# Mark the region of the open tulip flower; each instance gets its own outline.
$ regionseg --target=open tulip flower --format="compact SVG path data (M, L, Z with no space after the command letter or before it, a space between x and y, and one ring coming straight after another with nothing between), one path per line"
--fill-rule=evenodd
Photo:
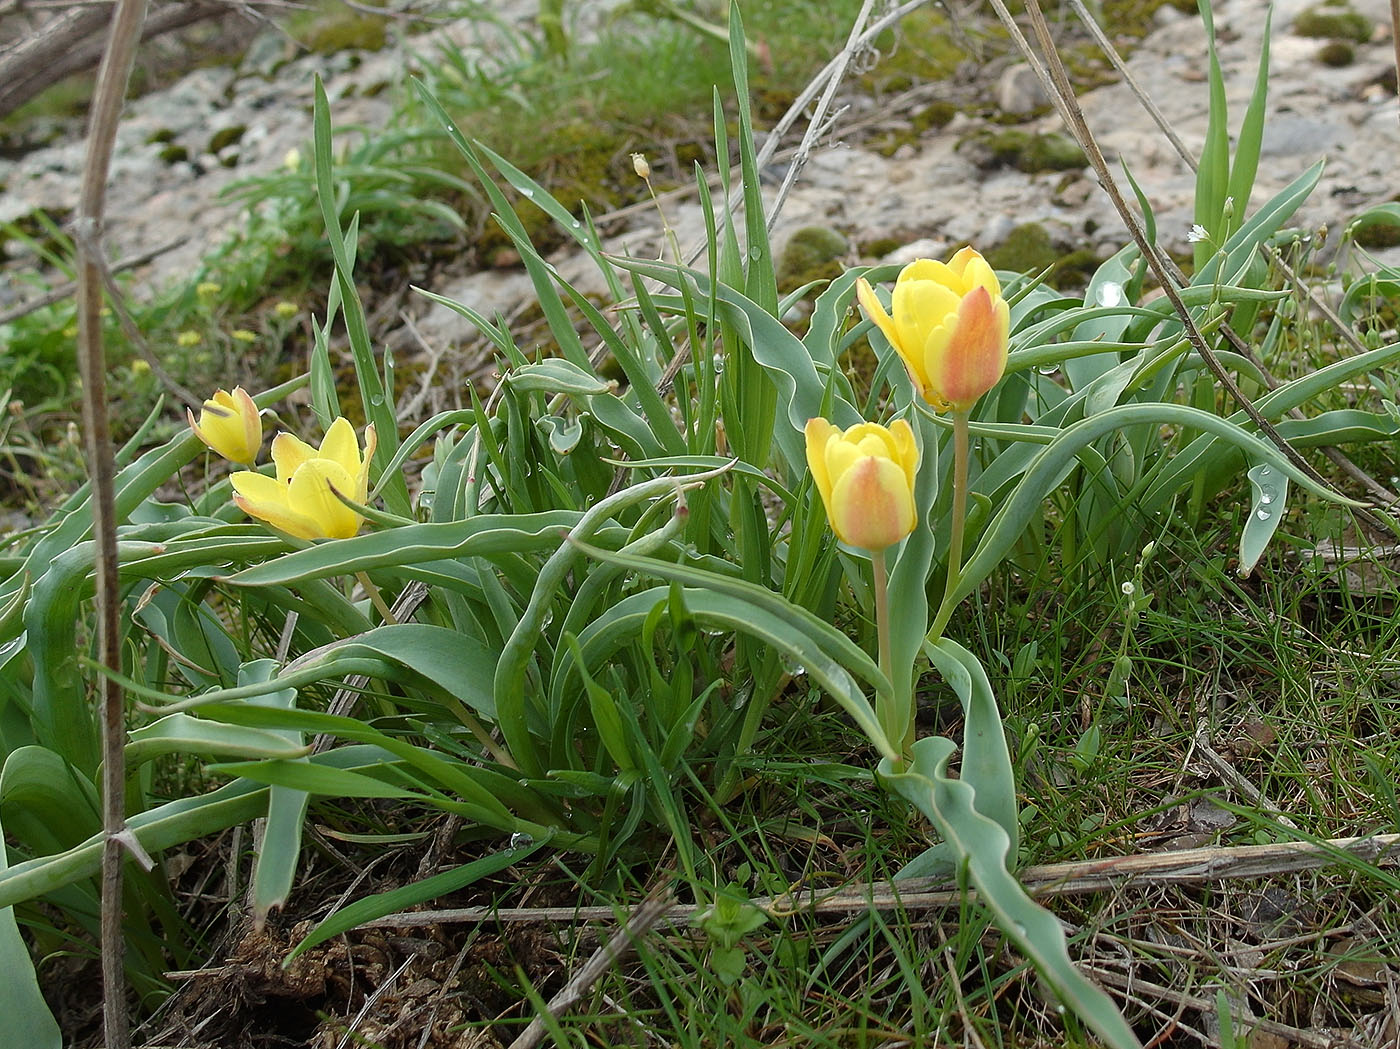
M338 498L336 493L361 504L367 501L369 465L377 443L373 425L366 427L363 456L351 423L338 417L328 430L318 451L289 433L280 433L272 442L271 453L276 470L276 478L253 472L237 472L229 478L235 491L234 501L243 511L295 537L306 539L351 537L357 532L362 517Z
M205 401L197 422L192 411L187 408L187 417L192 430L203 443L222 456L234 462L247 465L253 465L262 440L262 424L258 409L249 394L240 385L230 393L222 389L217 390L211 398Z
M836 536L849 545L877 553L907 536L918 522L913 493L919 454L911 427L904 419L896 420L889 428L864 421L844 431L822 417L809 420L805 429L808 464Z
M997 384L1004 372L1008 355L1009 309L1002 297L998 278L982 256L970 247L963 248L947 263L919 258L900 271L893 293L891 314L886 312L867 280L857 281L857 298L865 313L880 329L901 358L920 396L938 409L948 408L967 413L981 396Z

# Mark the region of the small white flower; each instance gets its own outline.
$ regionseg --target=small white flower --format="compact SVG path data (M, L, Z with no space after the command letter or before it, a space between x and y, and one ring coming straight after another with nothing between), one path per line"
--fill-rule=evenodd
M1203 225L1198 223L1192 225L1187 235L1187 240L1191 243L1195 243L1208 240L1209 234Z

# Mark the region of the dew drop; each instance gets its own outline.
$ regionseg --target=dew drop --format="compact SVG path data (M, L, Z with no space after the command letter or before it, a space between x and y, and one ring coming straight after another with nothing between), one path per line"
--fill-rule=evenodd
M749 257L754 261L761 259L763 253L761 248L757 246L749 248Z
M1258 520L1265 521L1269 519L1271 515L1269 511L1261 507L1261 508L1256 511L1256 517Z
M533 188L525 187L519 190L526 199L533 198L534 194Z
M1104 307L1114 307L1121 304L1124 298L1122 285L1116 282L1108 281L1100 285L1095 292L1095 299L1098 305Z
M573 220L570 225L574 229L581 229L581 222L578 220Z
M1261 504L1266 505L1271 504L1275 498L1270 492L1263 492L1260 497Z
M522 848L533 844L534 840L531 835L521 832L514 832L509 839L509 847L512 849Z

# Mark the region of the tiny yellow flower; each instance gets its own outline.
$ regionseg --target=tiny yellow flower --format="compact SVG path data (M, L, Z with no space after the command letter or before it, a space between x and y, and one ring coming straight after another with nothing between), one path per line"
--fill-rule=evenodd
M229 478L235 491L234 501L244 512L288 534L302 539L347 538L357 533L362 516L340 501L336 492L357 503L367 502L369 467L377 444L373 424L366 428L363 455L350 422L338 417L327 431L318 451L289 433L280 433L273 441L271 451L276 470L276 478L253 472L237 472Z
M258 409L251 397L242 387L235 387L231 393L219 388L203 405L198 421L188 408L187 417L192 430L199 439L214 451L233 462L250 465L255 461L262 439L262 424Z
M207 299L217 295L221 292L222 287L219 283L210 281L200 282L196 287L196 295L202 299Z
M253 343L257 341L258 337L255 333L246 329L234 329L230 334L232 339L239 342L248 343Z
M133 376L143 376L150 373L151 369L149 362L141 358L136 358L130 362L129 369Z
M1002 378L1008 357L1009 310L994 272L979 253L966 246L947 263L918 258L901 271L893 291L892 314L886 312L866 280L857 281L857 297L866 315L876 324L899 355L919 395L936 408L967 411Z
M650 178L651 172L650 166L644 154L639 152L630 153L634 171L639 178L646 180Z
M907 536L918 523L913 494L919 455L912 430L907 421L898 419L888 428L875 423L861 422L844 431L824 418L809 419L805 429L808 465L836 536L848 545L872 551L882 550Z
M190 348L199 345L202 341L202 337L199 332L192 330L186 330L179 333L176 340L179 347Z
M278 302L273 308L276 315L281 318L285 319L289 319L297 315L299 308L297 304L289 301L284 300Z

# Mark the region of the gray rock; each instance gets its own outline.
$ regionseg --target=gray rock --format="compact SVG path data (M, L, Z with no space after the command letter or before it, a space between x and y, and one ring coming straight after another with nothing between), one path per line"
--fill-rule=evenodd
M996 95L998 108L1007 114L1026 115L1048 104L1049 100L1039 79L1029 65L1021 64L1008 67L998 80Z

